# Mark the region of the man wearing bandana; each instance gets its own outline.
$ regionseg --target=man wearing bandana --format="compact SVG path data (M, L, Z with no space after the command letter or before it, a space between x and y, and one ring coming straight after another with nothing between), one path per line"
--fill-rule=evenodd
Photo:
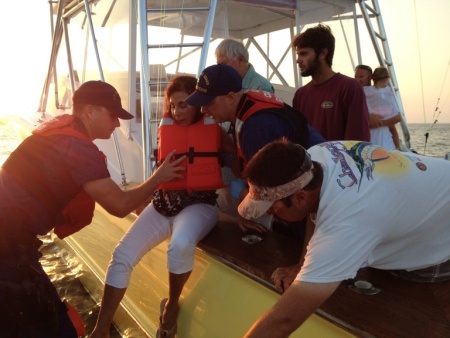
M265 213L289 222L309 217L315 224L303 263L295 278L276 304L258 319L244 337L287 337L301 325L323 303L332 295L342 281L355 277L359 269L367 267L390 271L396 277L413 282L431 283L450 280L450 229L448 225L450 213L450 161L396 151L390 151L367 142L355 141L338 141L322 143L306 150L301 146L284 140L272 142L260 150L249 163L244 173L249 185L249 193L239 206L239 214L246 219L254 219Z

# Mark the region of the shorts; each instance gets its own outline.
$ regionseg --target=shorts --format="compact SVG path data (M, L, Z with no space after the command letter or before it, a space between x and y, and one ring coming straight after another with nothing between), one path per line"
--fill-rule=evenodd
M405 270L393 270L391 273L395 276L405 280L416 282L427 283L432 283L445 281L450 280L450 259L442 263L422 269L409 271Z

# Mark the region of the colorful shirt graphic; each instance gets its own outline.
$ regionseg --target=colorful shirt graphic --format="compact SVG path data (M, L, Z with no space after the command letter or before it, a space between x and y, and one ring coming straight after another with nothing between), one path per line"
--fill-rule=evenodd
M339 281L354 277L360 268L368 266L381 269L401 269L412 270L419 269L440 263L450 258L450 161L397 151L388 151L382 147L365 142L355 141L337 141L325 143L312 147L308 150L313 160L319 162L323 169L323 181L320 193L320 201L317 213L315 232L309 244L304 265L296 280L322 283Z

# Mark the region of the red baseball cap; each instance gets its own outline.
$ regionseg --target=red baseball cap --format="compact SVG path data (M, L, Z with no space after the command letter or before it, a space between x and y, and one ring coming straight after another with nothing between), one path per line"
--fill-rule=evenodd
M115 88L111 85L105 82L99 80L97 81L88 81L82 84L74 93L72 100L74 105L90 104L104 107L119 118L126 120L132 119L134 116L124 109L122 107L120 96Z

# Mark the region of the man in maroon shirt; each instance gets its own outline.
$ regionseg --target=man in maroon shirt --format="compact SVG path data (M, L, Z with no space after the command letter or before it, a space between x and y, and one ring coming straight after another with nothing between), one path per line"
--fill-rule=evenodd
M293 101L293 107L305 114L311 126L317 129L322 136L329 141L336 140L353 140L370 141L369 117L364 92L358 81L354 79L333 71L332 62L335 46L335 39L329 27L321 24L308 29L294 38L292 45L296 51L298 63L302 77L312 76L310 82L296 91Z

